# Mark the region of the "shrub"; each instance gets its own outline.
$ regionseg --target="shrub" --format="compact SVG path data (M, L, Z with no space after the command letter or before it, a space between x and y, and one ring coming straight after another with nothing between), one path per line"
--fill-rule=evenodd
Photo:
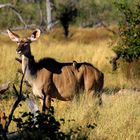
M140 23L140 3L135 3L137 4L132 7L129 7L131 6L127 4L129 3L115 3L119 10L122 14L122 20L120 21L119 28L119 40L118 45L113 48L115 49L113 49L118 56L128 62L130 62L134 61L140 57Z

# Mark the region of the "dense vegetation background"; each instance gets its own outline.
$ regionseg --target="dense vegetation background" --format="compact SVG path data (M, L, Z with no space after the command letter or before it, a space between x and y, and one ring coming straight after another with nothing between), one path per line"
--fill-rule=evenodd
M74 25L81 26L83 27L90 26L90 27L95 26L101 23L101 22L105 22L107 25L114 24L118 23L121 17L119 12L117 6L114 5L115 0L65 0L67 1L59 0L53 0L53 16L54 20L59 20L61 14L66 10L66 6L68 11L70 6L71 10L75 8L78 10L72 14L76 14L76 18L73 21ZM1 0L0 4L9 3L11 3L16 10L21 16L26 24L28 25L43 26L47 25L47 0ZM0 29L4 29L8 27L15 27L24 26L24 25L20 20L13 10L9 7L5 7L5 8L0 9ZM136 8L135 7L138 2L138 0L120 0L116 2L126 3L132 8Z

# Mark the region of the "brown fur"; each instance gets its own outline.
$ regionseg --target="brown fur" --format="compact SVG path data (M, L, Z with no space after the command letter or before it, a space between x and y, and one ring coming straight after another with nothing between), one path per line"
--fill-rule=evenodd
M62 63L58 62L52 58L44 58L39 61L40 62L35 62L34 58L31 53L30 48L30 43L35 40L40 36L40 31L38 30L34 32L33 33L30 39L28 38L19 38L18 35L12 34L14 33L9 30L8 31L9 37L14 41L18 42L17 54L19 52L22 56L22 68L23 72L25 70L25 66L27 65L27 69L25 75L26 80L31 84L33 89L33 93L37 96L43 100L45 96L46 106L49 109L51 101L51 98L56 98L64 101L71 100L74 96L79 94L80 92L84 90L88 93L92 93L94 95L98 92L103 88L104 78L104 76L102 72L101 72L96 68L90 64L85 62L81 63L77 63L77 61L74 66L73 63ZM96 95L100 95L100 93L99 93Z

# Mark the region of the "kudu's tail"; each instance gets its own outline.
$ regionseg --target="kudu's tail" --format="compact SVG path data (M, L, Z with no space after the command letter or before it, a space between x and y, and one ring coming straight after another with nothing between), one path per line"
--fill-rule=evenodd
M102 91L104 84L104 75L101 71L101 76L99 78L98 83L98 87L97 91L100 92Z
M102 91L104 84L104 75L101 71L101 74L98 81L98 87L96 91L99 101L99 105L102 105Z

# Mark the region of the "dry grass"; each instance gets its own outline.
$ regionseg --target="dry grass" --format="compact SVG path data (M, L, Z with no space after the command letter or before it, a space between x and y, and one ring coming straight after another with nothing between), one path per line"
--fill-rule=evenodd
M17 68L17 65L14 60L15 58L15 54L14 56L15 50L14 52L15 47L7 45L2 45L1 47L0 45L1 49L0 54L0 60L1 58L0 63L0 83L2 83L6 81L11 81L12 79L12 82L15 76L15 72Z
M140 126L139 128L140 120L139 122L140 116L139 107L138 107L140 104L139 92L130 91L124 92L123 91L116 95L108 96L107 96L104 101L104 107L102 111L100 113L98 124L99 125L96 131L98 137L104 138L112 140L118 139L125 140L125 139L130 140L135 140L140 138Z
M129 90L128 91L122 90L117 94L113 95L109 95L103 94L103 106L99 107L95 106L94 101L90 98L85 99L85 96L81 96L80 100L78 102L75 100L71 103L67 103L63 108L59 106L56 106L57 110L56 111L56 116L58 116L58 118L64 118L65 122L61 127L62 130L67 133L72 129L76 131L76 133L71 133L71 138L74 139L79 139L84 137L91 140L95 139L104 140L117 140L115 139L122 140L138 140L140 137L140 113L139 109L140 101L140 95L139 97L140 92L136 92ZM88 128L86 127L88 124L95 125L95 129ZM80 128L81 125L81 130L77 131L76 127Z
M71 102L65 102L57 101L53 102L53 105L55 109L55 113L56 119L63 119L66 121L65 122L61 124L61 129L63 132L71 134L71 139L83 139L83 138L91 140L95 139L104 140L114 140L118 139L125 140L139 140L140 138L140 112L139 108L140 104L140 95L139 97L140 92L131 90L130 90L123 89L118 92L114 94L116 92L110 91L112 94L103 93L102 100L103 98L103 104L102 106L98 106L95 104L95 100L89 97L88 95L84 94L81 95L78 101L75 99ZM9 100L5 100L1 101L0 108L6 111L6 114L9 114L9 110L14 101L13 97ZM28 111L27 107L23 101L21 104L23 106L19 106L16 111L15 114L16 117L20 117L20 112ZM13 122L10 126L10 131L17 130L15 129L15 125ZM88 128L89 125L96 127L94 128ZM71 132L72 129L75 132Z
M76 98L73 102L65 102L55 101L54 105L55 109L55 115L57 119L64 118L65 122L60 128L65 132L70 132L71 128L78 133L71 133L72 136L71 139L85 138L89 139L110 140L114 140L118 139L125 140L135 140L140 139L140 113L139 109L140 101L139 92L129 90L127 91L123 90L116 94L107 95L106 93L103 93L103 106L101 107L96 106L94 100L83 94L77 102ZM111 89L115 87L121 88L124 87L135 88L133 87L139 88L140 80L135 76L128 80L124 75L124 70L119 69L115 72L112 72L110 63L109 62L110 58L115 55L111 49L111 40L112 36L109 32L102 28L96 29L91 29L71 28L71 36L69 39L65 39L60 29L55 29L52 34L48 35L43 34L38 41L32 44L32 51L34 56L36 60L46 56L51 57L64 62L76 60L78 62L86 61L91 63L105 73L105 87ZM15 72L20 65L14 60L17 56L15 52L16 48L16 44L10 41L10 39L6 36L0 35L0 45L1 49L0 54L0 84L10 80L14 82L16 78L16 74ZM0 101L0 108L8 114L9 110L15 99L10 98L7 100L4 99ZM28 110L24 102L22 106L17 108L15 115L20 116L20 112ZM85 127L89 124L93 125L97 124L97 126L93 129ZM10 131L15 130L15 124L10 125ZM18 34L28 34L32 32L30 31L25 32L21 32ZM78 126L82 126L79 130L75 129L80 127ZM133 67L135 67L136 63ZM113 92L109 90L109 92Z
M113 73L112 74L111 65L109 62L111 58L115 55L113 51L112 52L111 40L112 38L111 33L106 30L102 28L92 29L87 29L75 28L73 27L70 31L71 36L69 39L65 39L60 29L56 29L49 35L42 34L42 35L39 40L33 43L32 44L32 51L35 56L36 61L37 60L43 57L52 57L58 60L58 61L62 61L64 62L76 60L78 62L86 61L91 63L105 73L105 86L110 87L114 86L124 87L128 87L132 86L138 87L139 83L140 83L138 79L137 78L136 79L137 75L132 80L128 80L124 77L123 72L125 72L125 70L121 71L119 68L117 72ZM0 45L1 49L0 56L1 60L0 67L0 83L2 83L9 80L10 79L14 80L15 74L15 72L18 66L17 62L13 60L17 56L15 52L16 47L15 43L10 41L10 39L6 36L2 36L1 34L0 41ZM25 31L23 32L17 33L21 35L21 36L26 34L30 35L31 31ZM140 69L138 68L137 72Z

